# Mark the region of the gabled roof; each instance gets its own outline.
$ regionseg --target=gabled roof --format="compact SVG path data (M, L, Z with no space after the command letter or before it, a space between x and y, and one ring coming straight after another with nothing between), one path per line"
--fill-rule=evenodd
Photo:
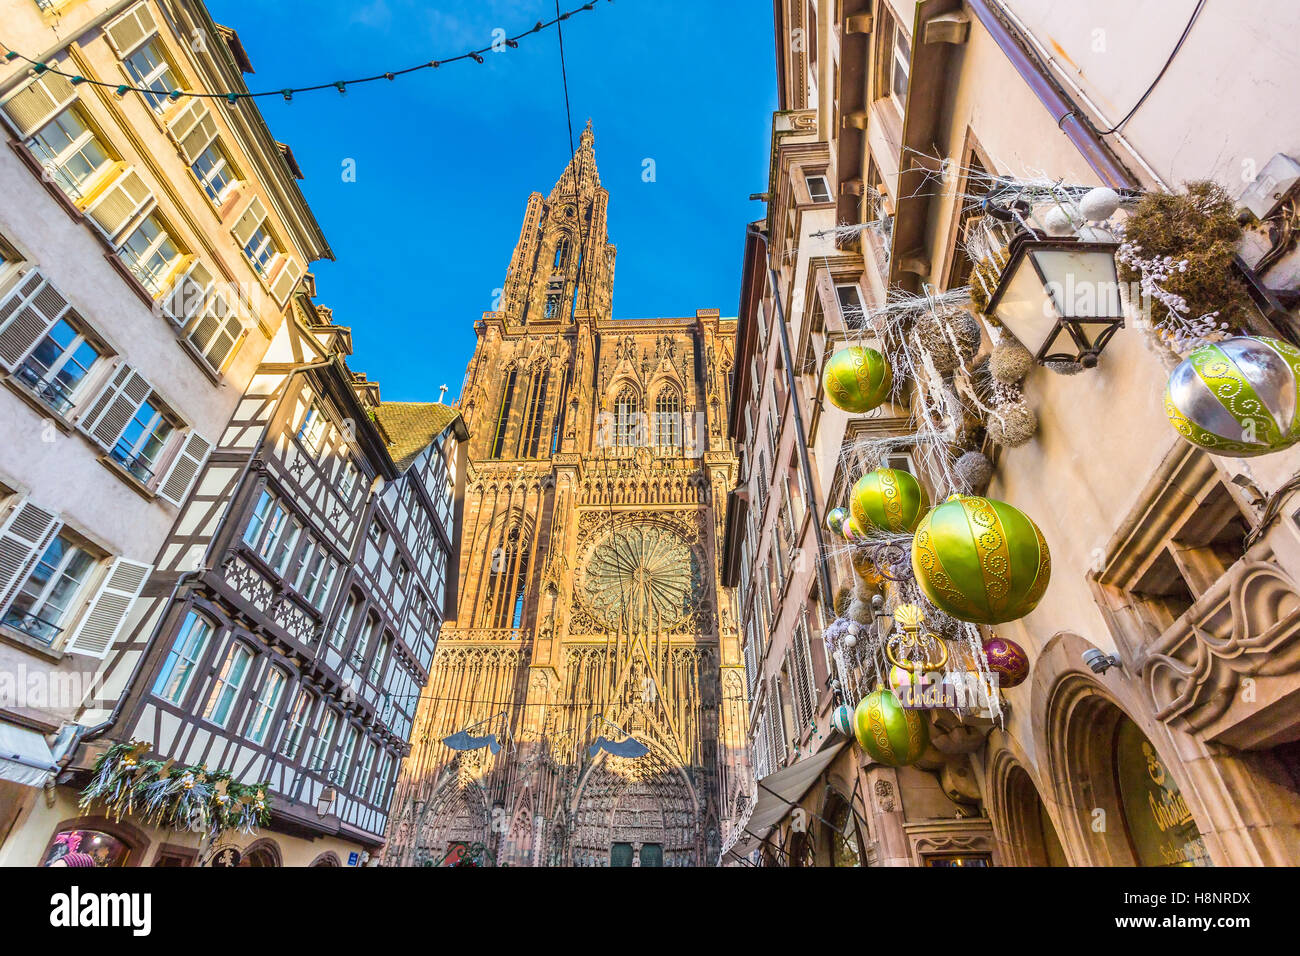
M457 408L440 403L426 402L382 402L375 409L376 417L389 438L388 452L399 472L405 472L424 449L434 441L449 427L455 427L458 439L465 440L469 435Z

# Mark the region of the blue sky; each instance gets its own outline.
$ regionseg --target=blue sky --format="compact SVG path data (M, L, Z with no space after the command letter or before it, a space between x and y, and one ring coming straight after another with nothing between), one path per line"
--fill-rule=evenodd
M306 177L303 187L338 260L314 264L320 302L354 330L353 368L380 382L385 400L436 400L440 383L456 398L474 345L473 325L501 285L530 191L548 192L570 157L557 40L554 29L523 39L516 50L349 90L258 100L275 136L291 145ZM613 314L619 318L693 314L698 307L737 311L744 226L764 213L748 194L765 191L771 112L776 108L771 5L761 0L598 0L596 8L566 21L564 35L575 139L589 116L595 125L597 162L610 199L610 238L618 247ZM254 92L382 72L488 45L497 26L511 36L554 14L554 0L363 0L250 4L243 0L208 0L213 18L237 30L257 72L245 78ZM656 181L642 181L643 160L654 159ZM343 181L347 160L355 161L356 182ZM561 0L563 10L580 0Z

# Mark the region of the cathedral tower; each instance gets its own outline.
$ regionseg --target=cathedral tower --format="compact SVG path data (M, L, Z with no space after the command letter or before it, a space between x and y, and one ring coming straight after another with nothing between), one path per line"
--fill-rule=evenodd
M485 862L514 865L710 865L718 859L720 821L745 802L745 689L731 593L718 584L724 504L737 467L724 420L736 322L707 309L686 318L612 319L614 249L607 236L608 193L600 184L590 123L577 151L549 194L532 193L495 311L482 314L459 405L471 432L457 618L443 628L393 809L389 864L448 863L463 852L479 853Z

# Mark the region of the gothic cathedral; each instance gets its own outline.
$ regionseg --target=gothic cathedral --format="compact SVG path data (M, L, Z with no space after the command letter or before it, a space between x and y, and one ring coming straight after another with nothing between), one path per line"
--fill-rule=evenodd
M731 593L718 583L726 493L735 484L737 461L726 435L727 394L736 325L710 309L686 318L616 320L611 317L615 247L607 238L608 192L600 185L589 123L579 148L549 195L531 194L496 311L483 313L459 404L471 433L461 533L458 610L441 632L393 810L386 861L395 865L445 865L465 857L490 866L713 866L720 851L720 822L746 803L745 684Z

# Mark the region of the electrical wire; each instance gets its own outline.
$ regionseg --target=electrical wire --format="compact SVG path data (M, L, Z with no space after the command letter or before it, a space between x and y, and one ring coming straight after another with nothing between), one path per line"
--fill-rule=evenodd
M451 63L471 59L480 64L485 62L483 54L491 52L503 52L497 44L503 41L507 48L517 49L519 40L555 26L558 31L560 23L579 13L595 10L597 0L591 0L566 12L560 12L557 0L555 18L548 21L538 21L531 28L483 47L446 58L434 59L408 67L367 76L312 85L254 92L236 91L217 92L172 90L168 91L98 80L60 70L42 61L35 60L1 43L7 49L3 57L8 61L19 59L31 64L36 75L49 73L65 77L74 85L85 84L113 90L120 96L132 92L157 96L164 93L173 101L186 97L201 99L224 99L233 104L240 100L274 96L282 96L287 102L296 94L333 89L345 94L347 87L383 80L393 81L400 76L427 69L436 69Z
M1201 11L1205 4L1206 0L1198 0L1197 4L1192 13L1180 37L1163 66L1153 81L1128 113L1110 129L1098 133L1103 136L1116 133L1128 122L1151 94L1172 64L1188 36Z

